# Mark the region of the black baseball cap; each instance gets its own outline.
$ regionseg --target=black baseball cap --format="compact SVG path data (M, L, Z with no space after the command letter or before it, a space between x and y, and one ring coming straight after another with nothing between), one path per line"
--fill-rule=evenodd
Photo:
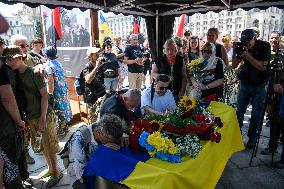
M242 30L240 41L244 43L246 43L253 39L253 37L257 36L256 35L255 31L252 29L247 29L243 31Z

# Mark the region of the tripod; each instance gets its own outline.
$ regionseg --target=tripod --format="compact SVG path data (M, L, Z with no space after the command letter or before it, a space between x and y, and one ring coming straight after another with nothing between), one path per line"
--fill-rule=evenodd
M273 84L277 83L278 79L278 73L280 70L275 67L273 67L269 73L268 82L267 92L266 95L263 108L261 111L261 118L263 118L259 120L259 126L256 133L257 137L256 145L254 146L249 165L251 166L253 158L256 157L257 152L262 129L263 121L265 113L265 111L267 107L267 105L270 100L275 98L275 94L273 91ZM275 133L270 133L270 140L273 140L274 142L275 137ZM272 157L271 164L273 167L274 157L274 151L276 150L272 150ZM271 124L270 127L274 127L274 124ZM275 129L271 129L274 131L275 131ZM274 146L271 148L274 149Z

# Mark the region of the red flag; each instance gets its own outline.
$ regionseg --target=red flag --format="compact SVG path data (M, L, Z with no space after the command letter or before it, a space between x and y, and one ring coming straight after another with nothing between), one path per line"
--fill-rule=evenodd
M61 27L60 12L60 7L58 7L54 9L53 12L53 21L55 33L55 41L58 40L62 39L62 31Z
M133 34L139 34L139 30L140 24L138 22L140 21L138 19L140 18L135 18L134 16L133 25L134 23L133 28Z
M182 14L179 26L177 33L178 38L179 37L183 37L184 30L185 18L186 14Z

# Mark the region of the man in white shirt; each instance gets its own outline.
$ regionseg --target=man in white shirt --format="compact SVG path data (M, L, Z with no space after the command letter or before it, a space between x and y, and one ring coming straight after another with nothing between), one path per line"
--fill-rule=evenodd
M173 94L172 93L168 88L170 82L170 78L169 76L164 74L159 74L154 83L149 87L142 91L141 102L142 114L150 115L154 114L159 115L165 115L170 112L174 111L176 109L176 105Z

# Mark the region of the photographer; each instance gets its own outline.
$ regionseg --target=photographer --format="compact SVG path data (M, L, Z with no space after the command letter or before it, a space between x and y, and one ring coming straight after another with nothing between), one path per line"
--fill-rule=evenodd
M263 41L257 40L254 30L250 29L245 29L247 30L242 31L241 36L240 43L235 43L234 48L232 60L232 67L235 68L239 65L239 63L243 62L237 75L237 76L240 81L240 88L237 106L237 115L240 128L243 126L244 115L246 112L248 104L251 102L252 108L251 116L248 134L249 139L246 147L250 149L254 147L256 143L257 139L257 131L259 127L259 120L262 119L261 114L261 110L264 108L263 105L266 95L265 85L267 80L266 75L266 67L271 57L270 48L269 43Z
M84 95L84 101L88 104L90 115L89 114L90 120L90 122L96 122L100 108L101 105L104 100L106 92L104 84L104 76L102 68L101 70L102 65L106 62L103 61L103 57L99 57L100 55L101 49L93 47L91 47L87 52L87 57L89 60L89 62L86 67L82 70L81 75L82 73L85 81L85 87L83 97Z
M275 90L271 89L271 93L273 98L269 101L266 109L268 114L268 118L270 122L270 138L268 146L262 151L261 152L262 155L269 155L273 153L271 152L277 152L277 142L280 136L280 124L279 119L280 101L281 97L280 95L282 92L282 86L284 86L284 75L283 66L284 58L283 54L281 54L283 48L280 45L280 34L277 32L271 32L269 37L271 46L271 53L272 59L269 66L271 69L271 71L275 71L275 76L277 77L272 79L276 79L272 82L275 83L273 87L274 89Z

